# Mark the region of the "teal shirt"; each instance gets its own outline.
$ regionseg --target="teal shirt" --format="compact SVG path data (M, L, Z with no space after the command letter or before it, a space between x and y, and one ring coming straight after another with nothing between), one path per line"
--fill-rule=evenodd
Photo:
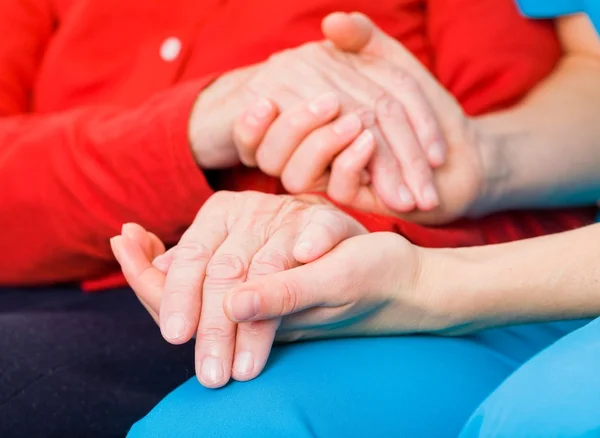
M589 17L600 35L600 0L516 0L521 12L525 15L532 18L551 18L564 15L568 15L578 13L586 13Z

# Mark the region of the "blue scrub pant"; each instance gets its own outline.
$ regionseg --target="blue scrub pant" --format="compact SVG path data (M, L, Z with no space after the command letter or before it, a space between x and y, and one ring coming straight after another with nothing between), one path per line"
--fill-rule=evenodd
M219 390L204 389L194 377L171 393L131 430L129 438L176 437L423 437L553 437L600 436L600 321L581 320L519 326L491 330L460 338L416 336L331 340L301 343L274 348L267 370L252 382L234 382Z

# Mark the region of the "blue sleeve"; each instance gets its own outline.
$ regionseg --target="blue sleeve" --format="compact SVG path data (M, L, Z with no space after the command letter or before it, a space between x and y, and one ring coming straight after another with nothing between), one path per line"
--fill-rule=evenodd
M532 18L549 18L577 13L587 13L599 34L600 32L600 0L516 0L521 12L525 15Z

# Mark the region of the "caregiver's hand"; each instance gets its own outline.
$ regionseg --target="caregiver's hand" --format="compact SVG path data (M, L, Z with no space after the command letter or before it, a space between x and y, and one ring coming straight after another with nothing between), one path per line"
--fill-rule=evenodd
M239 380L247 380L256 376L265 365L279 321L274 319L268 321L237 324L226 318L223 308L224 295L232 288L248 280L287 269L314 260L347 238L365 233L364 227L341 211L316 196L298 197L269 195L252 192L235 193L218 192L204 204L193 224L186 232L177 246L164 255L150 262L161 250L160 241L132 225L124 226L123 235L111 240L113 250L129 283L153 316L159 315L160 328L166 340L175 344L184 343L196 334L196 367L199 379L205 386L216 387L224 385L232 376Z
M444 161L445 151L444 139L433 120L416 117L427 104L419 95L406 88L396 87L397 68L384 60L374 61L372 67L387 80L380 83L372 80L355 67L354 55L346 55L325 42L314 42L276 54L261 64L225 74L200 95L190 118L190 135L193 152L202 168L217 168L235 164L238 155L245 165L255 165L255 154L262 171L273 176L281 176L292 191L298 192L324 173L337 154L352 143L364 152L377 148L371 163L378 171L372 173L373 185L386 205L397 211L410 211L417 207L428 210L439 204L430 164L439 165ZM271 124L280 110L281 115L261 141L265 146L256 151L257 138L240 128L232 135L234 120L250 105L253 111L241 117L247 126ZM378 108L396 122L386 133L375 122L375 112ZM314 164L307 173L302 163L308 157ZM284 173L283 168L289 160L293 170ZM307 146L298 150L299 142L304 142ZM290 123L294 129L287 130Z
M437 267L429 259L436 252L416 247L397 234L385 233L372 233L345 240L324 256L312 262L299 267L250 280L235 287L225 295L225 311L231 320L241 323L275 320L283 317L276 339L283 341L326 337L379 335L422 332L441 332L459 324L458 316L444 309L443 290L433 287L429 277Z
M323 25L324 34L338 49L358 55L351 58L357 70L374 82L386 87L390 78L382 72L378 63L384 60L392 64L403 73L392 83L402 91L411 90L418 90L430 105L433 115L422 106L416 107L424 125L429 126L438 123L448 149L446 163L434 172L440 203L438 207L430 211L417 211L399 215L411 221L426 223L444 223L465 215L477 215L478 204L484 200L488 183L487 179L495 177L485 170L494 167L494 158L487 157L486 136L472 119L466 116L454 98L402 44L379 29L365 15L358 13L334 13L325 18ZM365 210L391 214L395 213L394 209L384 201L383 205L376 196L351 196L359 191L332 186L328 194L333 200ZM380 109L376 115L381 131L389 142L394 142L398 135L398 118ZM414 91L408 93L414 95Z

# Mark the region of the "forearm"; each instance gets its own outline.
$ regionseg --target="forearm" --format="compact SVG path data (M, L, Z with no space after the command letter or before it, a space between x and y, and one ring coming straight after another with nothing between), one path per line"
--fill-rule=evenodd
M487 183L478 202L475 206L474 213L479 214L508 209L585 205L593 204L600 196L600 126L600 38L585 15L581 14L558 19L555 24L565 54L553 73L529 94L523 102L513 109L479 118L474 121L483 160Z
M143 224L167 242L175 241L193 218L200 205L212 192L194 161L188 139L189 112L199 91L204 84L200 81L160 93L141 106L133 109L90 107L58 114L17 116L0 119L0 229L2 233L2 247L0 284L18 284L81 280L103 274L113 265L108 239L118 233L122 224L131 221Z
M591 204L600 198L600 80L600 60L588 56L570 55L565 58L555 72L516 108L480 118L475 121L480 137L484 162L488 179L486 190L476 213L487 213L506 209L533 208Z
M446 250L427 250L421 277L428 290L434 291L436 297L441 297L439 307L459 321L460 327L455 327L458 333L511 323L520 323L544 320L567 319L600 315L600 245L595 244L600 240L600 223L568 232L522 241L482 247Z

